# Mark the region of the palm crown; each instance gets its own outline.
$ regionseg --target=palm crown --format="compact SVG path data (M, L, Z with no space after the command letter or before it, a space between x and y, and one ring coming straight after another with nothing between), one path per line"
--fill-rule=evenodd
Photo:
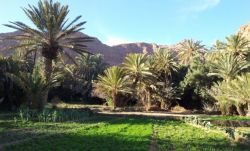
M202 46L201 41L196 41L192 39L187 39L189 40L186 40L180 44L181 46L180 51L178 55L179 58L181 63L185 64L187 65L192 59L192 58L198 54L204 53L206 49L205 50L205 45L203 45Z
M63 6L58 2L56 2L45 0L44 1L40 0L37 7L29 5L29 7L22 9L35 26L35 29L19 21L15 22L10 22L10 24L5 24L5 26L21 31L18 35L5 37L5 38L19 41L19 44L8 49L19 48L26 48L26 55L30 54L30 53L39 51L46 60L45 68L49 76L52 71L52 60L57 58L59 53L71 57L65 50L65 48L72 50L77 53L81 54L86 51L86 47L83 43L87 42L92 39L87 37L82 37L76 36L76 33L85 28L81 27L87 22L83 22L75 23L82 17L80 16L76 17L74 20L68 23L67 17L69 10L67 5ZM29 43L22 42L24 41L29 41Z

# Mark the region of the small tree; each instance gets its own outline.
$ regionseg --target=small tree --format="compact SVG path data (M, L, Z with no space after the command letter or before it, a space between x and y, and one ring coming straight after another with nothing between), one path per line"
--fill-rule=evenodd
M125 76L124 71L120 67L114 66L109 68L104 71L104 75L100 75L98 78L98 83L97 81L96 89L100 89L98 90L101 91L105 94L107 98L112 98L113 102L113 108L115 109L117 106L119 98L117 98L120 92L121 93L130 93L131 91L131 89L129 87L129 81L127 76Z
M61 74L53 73L50 79L48 80L46 80L46 78L40 68L38 66L34 68L32 73L26 72L19 72L15 74L10 73L6 73L7 76L13 80L11 81L13 81L23 89L26 95L27 103L30 108L39 109L43 109L44 105L43 99L41 98L46 97L45 93L49 90L48 89L56 85L58 82L60 75Z

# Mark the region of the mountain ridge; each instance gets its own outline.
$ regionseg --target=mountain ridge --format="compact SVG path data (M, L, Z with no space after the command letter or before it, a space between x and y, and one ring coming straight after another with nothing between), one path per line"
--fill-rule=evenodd
M152 53L154 49L161 47L169 48L172 51L177 51L180 47L179 43L172 45L159 45L155 43L138 42L132 43L128 43L111 46L109 46L101 42L98 38L94 37L91 38L95 39L93 41L89 42L86 43L88 51L95 54L99 53L104 55L104 60L110 65L118 65L122 63L126 55L130 53ZM6 56L10 56L15 51L11 50L6 50L2 51L3 48L8 47L17 43L16 41L4 39L4 36L8 36L15 35L19 33L19 31L15 31L15 32L4 33L0 33L0 55ZM240 33L244 36L250 40L250 23L244 25L242 25L239 29L237 33ZM90 37L92 37L85 34L80 32L79 31L78 36L86 36ZM70 52L73 56L77 55L71 51Z
M99 53L104 55L104 59L108 64L113 65L117 65L121 64L125 56L129 53L152 53L154 48L156 48L160 47L160 45L142 42L133 43L121 44L113 46L109 46L101 42L98 38L94 37L92 37L94 40L86 43L87 49L90 52L95 54ZM0 55L7 56L11 56L14 52L14 50L3 50L4 48L17 44L17 42L12 40L7 40L3 38L6 36L11 36L16 35L20 32L19 31L15 31L15 32L4 33L0 33ZM81 33L77 33L78 36L83 36L91 37L85 34ZM70 50L70 52L73 56L77 54L72 53Z

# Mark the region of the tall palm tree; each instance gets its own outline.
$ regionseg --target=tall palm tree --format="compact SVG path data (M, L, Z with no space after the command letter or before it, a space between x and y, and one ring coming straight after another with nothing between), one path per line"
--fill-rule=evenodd
M181 47L180 47L178 56L180 60L180 62L186 65L191 61L193 57L199 54L203 54L205 51L206 50L205 45L203 45L202 46L201 41L196 41L192 39L187 39L189 40L185 40L181 43L180 44Z
M15 22L10 22L10 24L5 24L5 26L21 31L18 35L11 36L5 37L8 39L16 40L20 43L8 49L22 48L26 48L26 55L27 55L33 52L37 52L41 53L44 58L45 66L46 78L49 79L52 72L52 61L57 58L59 54L62 54L69 57L71 56L64 49L68 49L80 54L87 52L84 43L90 41L92 38L76 36L78 32L85 28L81 28L86 22L75 23L82 17L80 16L76 17L74 20L68 23L67 17L69 10L67 5L62 5L58 2L56 2L45 0L41 0L38 2L38 6L33 6L29 5L29 7L23 9L24 12L28 17L34 25L35 29L19 21ZM25 41L29 41L29 43L25 43Z
M236 55L247 55L245 54L249 53L250 49L250 41L248 40L240 34L235 34L237 35L232 35L228 37L226 37L227 42L226 45L226 50L227 50L235 54Z
M150 71L150 67L148 57L146 54L138 54L133 53L129 54L125 57L124 62L122 65L122 66L125 71L130 77L133 81L132 87L135 87L138 82L143 80L145 78L149 76L152 76L152 72Z
M109 68L104 71L104 75L99 76L98 78L98 82L96 86L96 88L100 90L104 93L109 97L111 97L113 101L114 109L117 107L118 99L117 97L119 93L130 93L130 91L128 77L125 77L124 71L119 67L115 66Z
M178 66L176 62L174 57L173 56L170 52L169 50L160 48L161 49L156 49L153 54L151 60L152 64L151 65L152 70L156 72L159 76L163 76L163 79L166 80L166 78L171 77L174 71L175 73L178 69Z
M216 60L214 62L210 62L211 70L211 71L208 75L212 76L214 75L222 78L226 81L233 79L243 71L249 67L250 65L248 62L241 58L231 53L224 53L219 55L221 56Z

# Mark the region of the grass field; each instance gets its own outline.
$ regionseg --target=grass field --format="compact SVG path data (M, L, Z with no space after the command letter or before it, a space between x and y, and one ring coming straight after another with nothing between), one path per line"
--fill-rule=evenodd
M205 117L202 119L207 120L230 120L245 121L250 121L250 117L246 116L225 116L215 115L213 116Z
M196 151L205 150L249 150L249 146L246 146L233 143L225 136L218 132L211 132L188 125L180 121L166 120L160 120L140 118L109 117L105 116L97 116L87 117L78 122L51 123L37 122L31 122L23 123L19 122L15 123L11 116L0 116L0 147L4 144L10 144L5 146L3 150L8 151L87 151L149 151L153 145L155 150L164 151L171 150L198 150Z

